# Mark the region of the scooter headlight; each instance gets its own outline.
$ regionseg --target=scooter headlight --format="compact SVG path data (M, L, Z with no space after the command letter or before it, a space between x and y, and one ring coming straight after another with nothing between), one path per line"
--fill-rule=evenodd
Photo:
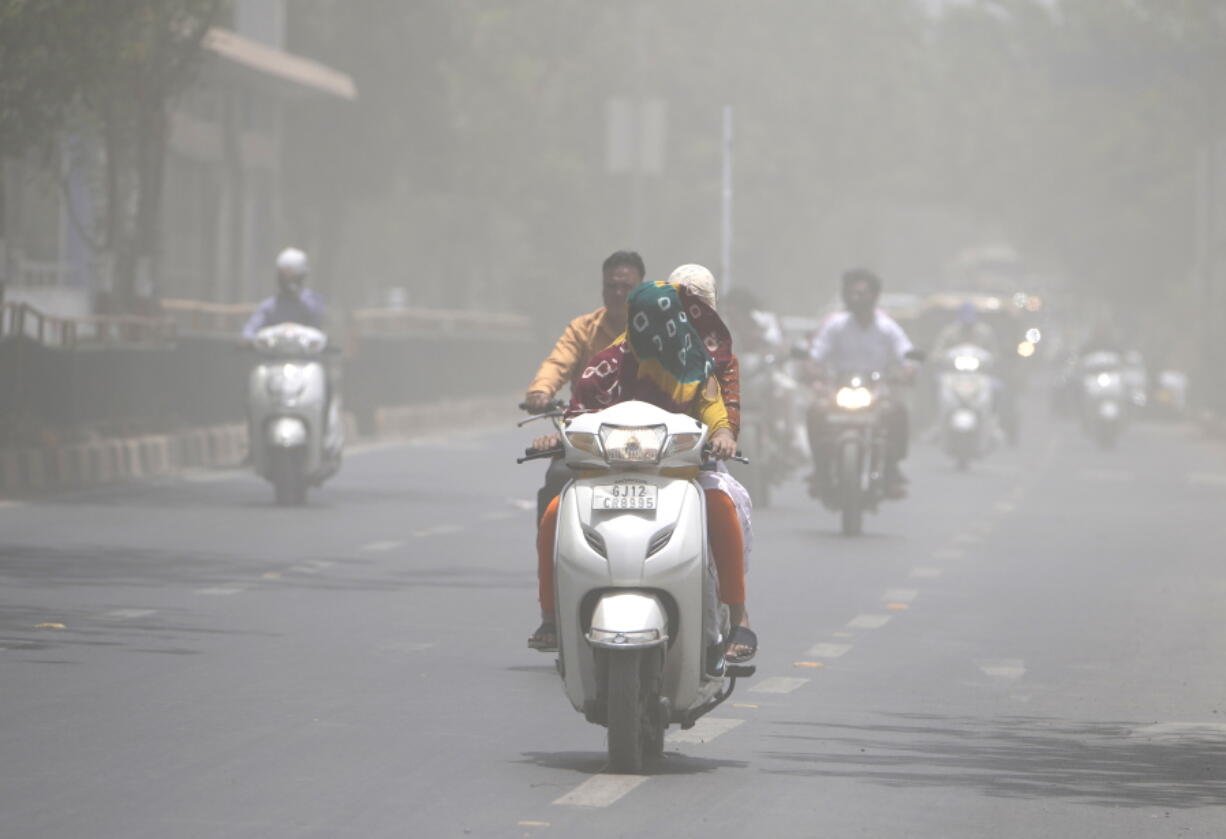
M653 464L659 462L667 437L667 427L662 425L635 427L602 424L600 428L599 437L606 462L610 464Z
M977 371L980 367L980 359L971 355L957 355L954 360L955 369L962 372L972 372Z
M848 410L861 410L873 405L873 394L867 387L859 386L854 387L846 386L838 389L835 396L835 402L838 407Z

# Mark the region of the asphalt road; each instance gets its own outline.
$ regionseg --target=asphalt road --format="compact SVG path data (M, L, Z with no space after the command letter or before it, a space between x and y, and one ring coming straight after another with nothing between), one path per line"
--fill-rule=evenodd
M671 731L665 758L649 776L604 775L604 732L569 709L549 657L526 649L525 638L536 622L531 502L543 467L513 465L527 433L495 430L357 451L306 509L276 509L268 487L247 474L223 473L98 489L24 503L0 502L0 838L526 837L1222 837L1226 827L1226 448L1179 424L1130 427L1116 452L1099 452L1073 428L1037 420L1019 451L998 453L968 474L957 474L933 448L919 444L909 464L913 496L866 520L867 536L849 541L794 482L757 516L749 606L763 644L757 677L691 732Z

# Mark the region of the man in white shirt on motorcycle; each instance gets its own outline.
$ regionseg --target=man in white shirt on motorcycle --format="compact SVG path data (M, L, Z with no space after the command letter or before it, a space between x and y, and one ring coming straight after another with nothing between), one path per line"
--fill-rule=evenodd
M877 275L865 269L855 269L842 274L842 297L846 310L829 316L810 346L810 357L820 364L826 378L849 372L885 372L898 369L906 380L914 379L915 369L906 356L915 348L904 331L888 314L876 309L883 283ZM884 478L888 497L901 497L905 492L906 479L898 465L907 453L909 426L908 412L901 400L894 400L884 417L888 438ZM819 498L829 471L826 467L829 450L829 432L824 400L816 400L810 407L808 414L809 439L815 467L810 483L810 494Z

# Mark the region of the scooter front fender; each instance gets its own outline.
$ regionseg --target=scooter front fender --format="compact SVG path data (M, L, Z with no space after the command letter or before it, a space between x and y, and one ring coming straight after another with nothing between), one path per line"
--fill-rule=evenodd
M594 647L613 649L644 648L660 646L668 641L668 620L666 610L658 597L648 592L630 591L619 591L606 593L597 602L586 639Z

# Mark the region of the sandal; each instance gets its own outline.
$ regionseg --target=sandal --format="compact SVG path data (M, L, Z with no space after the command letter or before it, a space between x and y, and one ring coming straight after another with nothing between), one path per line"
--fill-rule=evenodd
M737 664L748 662L755 656L758 646L758 640L755 632L748 627L739 625L734 627L730 635L725 656L725 660L730 663ZM733 653L733 647L747 647L748 651Z
M557 635L555 621L545 620L530 636L527 643L529 648L544 652L558 652Z

